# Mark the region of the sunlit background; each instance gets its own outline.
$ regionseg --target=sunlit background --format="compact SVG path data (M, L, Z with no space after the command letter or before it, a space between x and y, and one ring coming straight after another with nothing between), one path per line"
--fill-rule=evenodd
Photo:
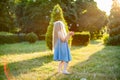
M97 4L98 8L102 10L103 11L105 11L108 16L110 13L111 8L112 4L112 0L93 0L97 2ZM120 0L119 1L120 3Z

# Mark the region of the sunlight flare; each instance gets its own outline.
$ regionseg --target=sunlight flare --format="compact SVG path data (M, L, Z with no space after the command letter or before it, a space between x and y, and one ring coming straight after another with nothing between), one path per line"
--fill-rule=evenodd
M97 4L97 5L100 10L105 11L108 16L110 13L111 8L112 4L112 0L93 0L98 3Z

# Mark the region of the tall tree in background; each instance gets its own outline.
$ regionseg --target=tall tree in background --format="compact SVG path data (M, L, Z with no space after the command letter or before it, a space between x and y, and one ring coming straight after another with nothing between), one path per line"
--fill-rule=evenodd
M62 5L62 7L64 11L66 21L67 21L70 28L70 30L79 31L88 31L92 34L90 35L98 34L99 36L101 29L103 29L107 23L107 17L105 13L106 12L103 12L99 9L98 8L96 2L93 0L78 0L74 1L70 0L71 1L67 0L69 2L67 3L63 2L65 3Z
M78 8L77 11L78 19L77 17L77 22L79 25L78 24L79 31L89 31L91 34L92 35L94 36L95 34L99 34L101 29L104 27L105 27L105 26L107 22L107 17L104 11L103 13L99 8L98 10L97 5L95 1L93 0L77 0L76 3Z
M53 30L53 26L55 25L53 25L55 21L59 21L57 20L63 21L63 22L65 25L66 30L68 33L68 26L64 18L63 13L61 8L58 4L56 5L55 5L53 10L51 14L51 17L48 28L47 29L46 36L46 40L48 48L52 50L52 36L53 32L52 34Z
M0 3L0 31L6 31L11 32L14 28L15 27L14 22L14 2L11 0L12 1L8 0L1 0Z
M69 29L74 31L78 31L78 27L76 25L78 22L78 17L79 19L78 14L80 12L77 12L77 9L79 9L79 6L78 8L75 0L61 0L60 4L64 12L63 11L64 15L64 16L69 26Z
M0 17L1 22L0 24L3 26L8 26L3 28L11 29L13 28L13 24L14 25L20 28L22 30L19 32L30 33L28 32L33 32L37 34L38 36L46 33L48 25L49 25L50 17L50 15L55 4L56 5L58 2L63 10L63 13L66 20L68 24L70 30L77 31L89 31L92 33L90 34L99 33L100 29L104 27L106 23L106 16L104 12L100 11L97 7L95 2L94 1L94 0L59 0L8 0L6 1L2 0L0 3L5 3L0 6L2 6L4 6L5 9L2 9L2 7L1 7L1 18ZM5 16L6 15L8 16Z
M108 41L109 44L116 45L120 44L120 4L118 0L113 0L113 2L110 16L109 17L109 25L108 23L110 37Z
M57 2L60 2L60 0L55 1L45 0L19 0L19 2L16 2L16 13L17 23L20 28L21 28L21 32L27 33L32 32L36 33L38 36L46 33L47 28L49 24L50 16L52 9Z

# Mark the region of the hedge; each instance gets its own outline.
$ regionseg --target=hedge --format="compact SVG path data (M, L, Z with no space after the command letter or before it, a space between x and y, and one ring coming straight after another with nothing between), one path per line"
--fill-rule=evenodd
M109 35L110 34L104 34L102 39L105 45L108 43Z
M120 45L120 33L119 35L111 37L108 38L106 42L107 45Z
M11 43L15 43L19 42L26 41L25 38L25 34L23 33L19 34L15 34L6 32L0 32L0 44Z
M86 45L85 46L89 44L90 38L90 33L88 32L76 32L74 36L73 35L72 45L78 46L82 45Z

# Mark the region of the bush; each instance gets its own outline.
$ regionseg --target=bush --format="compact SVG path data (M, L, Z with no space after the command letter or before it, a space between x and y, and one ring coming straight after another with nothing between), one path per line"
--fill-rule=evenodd
M88 45L90 40L90 33L88 32L83 32L79 33L81 32L76 32L74 36L73 35L72 45L78 46L81 45Z
M0 35L0 44L9 43L14 43L19 42L19 40L18 36L14 34L15 35Z
M13 33L5 32L0 32L0 35L13 35Z
M103 33L101 32L91 32L90 35L91 40L101 39L103 37Z
M110 37L109 37L106 44L109 45L120 45L120 35L116 35L118 36Z
M20 35L16 34L15 34L7 32L0 32L0 44L11 43L15 43L25 41L25 34L21 34L23 35L19 34Z
M110 34L104 34L103 36L103 40L104 44L107 44L108 43L109 35Z
M38 37L35 33L31 32L32 33L28 33L26 36L26 40L31 43L33 43L37 41L38 39Z

